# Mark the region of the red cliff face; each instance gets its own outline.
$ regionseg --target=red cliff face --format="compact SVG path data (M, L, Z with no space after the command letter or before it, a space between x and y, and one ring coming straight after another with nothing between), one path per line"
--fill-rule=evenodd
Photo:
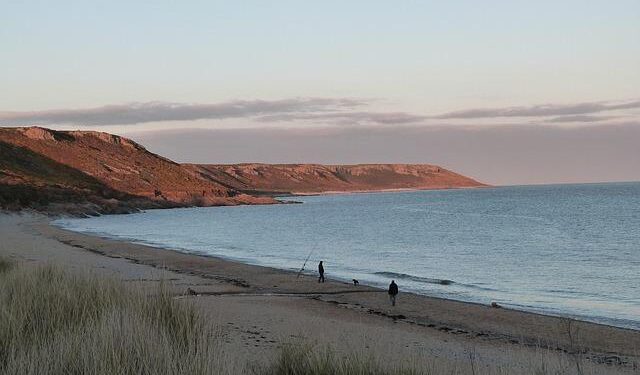
M275 203L273 199L252 197L212 181L199 178L177 163L147 151L144 147L128 139L106 133L87 131L56 131L36 127L26 128L10 128L0 129L0 140L3 154L0 163L0 184L25 185L43 190L49 188L80 189L84 195L96 195L110 198L118 194L134 197L141 201L148 201L148 205L163 207L196 205L201 206ZM49 165L45 169L56 170L53 174L40 169L45 164Z
M276 165L264 164L212 165L179 164L150 152L134 141L112 134L90 131L58 131L37 127L22 128L0 128L0 208L22 208L29 207L44 211L67 211L90 212L127 212L137 208L255 204L268 204L278 202L263 195L369 191L399 189L435 189L485 186L478 182L434 165L386 164L354 165L327 165L305 164Z
M236 165L188 165L189 168L204 178L220 182L237 190L255 193L279 193L308 194L328 192L346 192L392 190L397 189L437 189L487 186L472 179L437 166L424 164L377 164L343 165L293 164L238 164Z

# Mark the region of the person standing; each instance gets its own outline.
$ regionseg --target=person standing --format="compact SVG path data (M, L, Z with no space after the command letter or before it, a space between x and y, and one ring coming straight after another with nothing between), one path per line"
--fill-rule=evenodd
M389 296L392 306L395 306L396 302L396 297L398 293L398 287L394 280L393 279L391 283L389 286L388 292Z
M320 282L324 283L325 281L324 272L323 261L320 261L320 262L318 266L319 277L318 281L320 284Z

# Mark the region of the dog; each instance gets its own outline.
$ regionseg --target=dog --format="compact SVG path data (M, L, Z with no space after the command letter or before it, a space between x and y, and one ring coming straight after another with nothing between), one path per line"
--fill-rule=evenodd
M356 279L352 279L354 286L358 286L359 285L359 281Z

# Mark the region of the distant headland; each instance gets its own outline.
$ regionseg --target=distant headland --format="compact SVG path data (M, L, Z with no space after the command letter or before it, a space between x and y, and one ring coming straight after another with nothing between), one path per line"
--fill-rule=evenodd
M83 215L133 212L140 209L197 206L209 206L280 203L272 196L285 195L423 189L437 189L483 187L487 185L435 165L423 164L369 164L347 165L293 164L180 164L148 151L141 145L129 139L108 133L89 131L59 131L38 127L21 127L17 128L0 128L0 208L11 210L31 209L52 214L68 214Z

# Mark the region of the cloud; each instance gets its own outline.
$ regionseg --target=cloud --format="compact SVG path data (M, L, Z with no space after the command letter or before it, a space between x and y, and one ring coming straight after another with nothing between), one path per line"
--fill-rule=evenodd
M280 100L242 100L211 104L194 104L155 102L113 105L84 109L69 109L27 112L0 112L0 123L7 126L37 124L41 125L58 124L67 124L93 126L108 125L125 125L167 121L188 121L206 119L246 118L255 116L297 114L331 112L347 109L351 109L365 105L367 101L345 98L295 98Z
M605 121L613 119L619 118L619 116L602 116L580 115L568 115L564 116L556 117L546 120L547 122L552 123L578 122L596 122Z
M372 100L345 98L292 98L279 100L240 100L217 103L201 104L154 102L122 104L83 109L68 109L22 112L0 112L0 126L23 126L27 125L60 126L68 125L89 127L104 126L125 126L155 122L238 119L245 119L262 123L276 123L295 122L328 125L378 125L382 126L397 125L443 125L442 120L447 120L448 125L455 125L457 121L464 124L464 120L475 119L492 119L509 118L542 119L545 123L556 124L571 122L579 122L588 123L621 117L619 112L614 116L591 116L601 112L640 109L640 100L621 102L595 102L566 105L544 105L487 109L473 109L457 111L434 116L416 113L402 112L379 112L368 110ZM509 122L524 124L528 122L520 119ZM173 127L185 127L185 123Z
M486 109L473 109L457 111L447 113L432 117L438 119L471 119L486 118L509 117L542 117L551 116L582 115L616 110L629 109L635 109L640 108L640 100L634 100L625 102L594 102L571 104L563 104L561 105L553 104L519 107L496 108Z
M266 122L286 121L307 120L318 122L325 122L330 121L345 124L360 124L364 123L369 124L389 125L398 124L409 124L419 122L428 119L428 116L419 115L403 112L333 112L331 113L298 113L270 115L257 117L257 121Z

